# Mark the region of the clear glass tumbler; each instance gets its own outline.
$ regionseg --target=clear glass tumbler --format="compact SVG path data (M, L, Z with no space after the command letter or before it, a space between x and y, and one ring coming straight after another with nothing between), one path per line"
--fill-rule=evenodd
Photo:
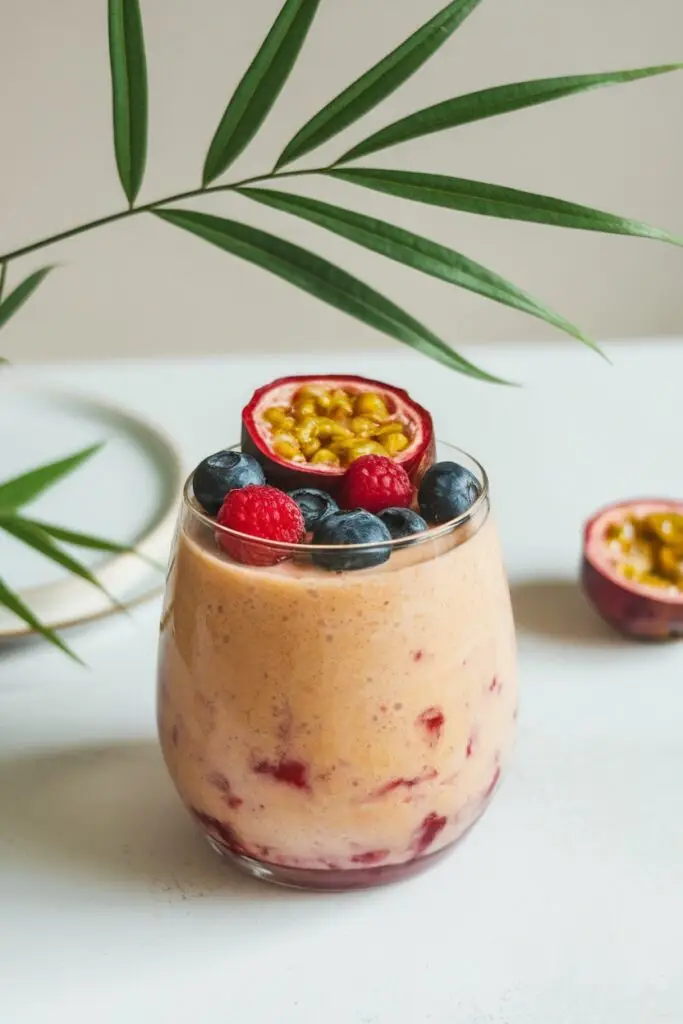
M464 453L441 444L438 457L463 464L479 479L481 494L466 514L425 534L390 542L391 557L374 567L339 573L314 564L311 545L288 545L250 539L221 527L201 511L193 497L191 479L186 486L168 578L159 654L158 727L165 762L181 798L216 851L253 876L288 886L334 890L367 887L397 880L425 868L448 850L482 814L496 789L513 744L517 703L515 640L508 586L497 535L489 510L488 482L483 468ZM237 563L222 551L220 534L249 547L256 561L282 561L262 567ZM373 546L359 545L344 552L368 552ZM316 547L316 556L336 550Z

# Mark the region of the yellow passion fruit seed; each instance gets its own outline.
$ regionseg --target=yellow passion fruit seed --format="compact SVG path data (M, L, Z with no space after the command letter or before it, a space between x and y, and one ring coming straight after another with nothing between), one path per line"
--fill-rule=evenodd
M629 560L619 566L619 570L626 579L648 586L663 588L674 586L683 591L683 515L671 512L649 514L642 517L631 515L622 523L611 523L605 529L605 539L611 547L620 549L621 553L628 556Z
M327 389L312 385L303 385L294 395L289 406L275 406L265 411L264 420L272 429L272 445L274 452L282 458L299 463L309 461L313 464L345 465L362 455L375 454L394 456L405 450L410 445L410 437L400 420L392 419L384 399L376 392L348 393L341 388Z
M384 446L390 457L400 453L402 451L408 446L409 442L406 436L401 433L393 433L383 439Z
M355 400L354 407L355 415L366 416L372 419L380 421L388 418L389 414L386 404L380 396L372 392L366 392L358 395Z
M320 448L311 458L311 464L326 464L338 466L340 463L339 457L329 449L325 448Z
M377 424L372 420L366 417L356 416L350 420L350 428L355 435L363 437L373 437L377 431Z

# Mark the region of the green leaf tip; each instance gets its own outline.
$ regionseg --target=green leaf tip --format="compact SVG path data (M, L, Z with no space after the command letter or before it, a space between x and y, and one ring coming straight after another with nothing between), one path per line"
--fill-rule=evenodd
M23 305L38 287L49 273L55 268L54 263L33 272L18 285L2 300L2 291L0 287L0 330L9 320ZM4 275L0 275L0 284L4 282ZM3 267L7 266L6 262Z
M8 515L0 513L0 528L40 554L64 568L71 574L80 578L101 591L119 611L125 610L120 602L110 593L106 589L89 568L78 561L62 549L42 526L17 515Z
M339 158L338 163L344 163L383 149L433 133L553 101L601 87L627 83L680 70L683 64L668 64L613 72L548 78L512 83L481 90L443 101L418 111L386 126L352 147Z
M453 0L396 48L340 93L303 126L285 147L275 166L276 170L318 147L356 121L394 92L430 58L434 55L478 5L482 0Z
M112 110L115 156L121 186L132 209L143 179L147 156L148 106L147 69L142 19L138 0L108 0L108 25L112 99Z
M82 661L78 656L61 638L57 633L38 619L15 591L0 577L0 605L6 608L21 620L33 631L38 633L47 641L67 655L78 664L83 665Z
M13 510L34 501L43 492L74 471L99 451L104 445L100 442L83 449L69 456L38 467L0 484L0 510L4 511Z
M225 171L246 147L263 123L288 78L299 54L321 0L286 0L258 52L233 93L214 135L205 158L202 179L203 188Z
M430 173L361 167L333 169L325 172L331 176L367 188L397 197L478 215L546 224L552 226L647 238L681 246L681 240L665 231L644 223L572 202L491 183Z

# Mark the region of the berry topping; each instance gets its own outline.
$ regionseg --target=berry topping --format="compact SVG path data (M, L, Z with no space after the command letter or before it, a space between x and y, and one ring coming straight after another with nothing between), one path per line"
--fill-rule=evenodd
M338 511L338 505L330 495L323 491L311 488L300 488L289 492L289 496L295 501L303 515L306 531L312 531L323 517L332 512Z
M265 476L259 463L252 456L234 451L223 450L206 457L195 470L193 478L193 488L196 499L208 514L213 515L217 514L226 496L230 491L250 485L261 485L265 483Z
M279 542L297 543L302 540L304 533L304 518L297 504L286 494L273 487L250 485L230 492L219 510L217 520L220 525L250 537ZM273 565L285 558L286 554L278 550L218 531L217 540L220 546L234 559L245 564L264 566Z
M465 513L472 505L480 493L480 487L474 475L468 470L454 462L443 462L433 465L425 474L419 489L419 504L420 510L425 519L437 524L445 523Z
M385 456L369 454L356 459L348 469L343 480L341 492L342 504L347 508L362 508L374 514L391 507L405 507L411 504L413 496L413 489L411 481L403 467Z
M380 512L379 517L387 527L393 539L398 539L423 533L428 529L427 523L420 515L408 508L392 507Z
M378 565L388 560L390 553L390 547L381 543L391 539L389 531L379 518L362 509L332 513L323 518L314 531L312 557L316 565L329 570L338 571L358 570ZM364 545L375 544L382 545L370 549L342 550L334 551L316 550L314 545Z

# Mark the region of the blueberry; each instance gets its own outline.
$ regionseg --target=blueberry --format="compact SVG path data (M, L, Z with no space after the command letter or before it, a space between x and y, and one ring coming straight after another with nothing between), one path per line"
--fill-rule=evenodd
M356 509L349 511L338 511L325 516L318 524L314 532L312 556L314 563L323 568L336 571L360 570L381 564L389 559L391 546L382 546L371 550L351 551L315 551L315 545L351 545L377 543L390 540L391 536L385 524L376 516L362 509Z
M425 519L437 524L447 522L465 513L480 494L480 485L471 472L454 462L443 462L433 465L425 474L419 489L418 498L420 510Z
M265 481L264 473L259 463L252 456L234 451L224 450L213 454L203 460L195 470L193 478L193 488L196 499L208 514L217 515L227 492L250 485L263 485Z
M307 488L300 488L287 492L295 502L303 514L306 531L312 531L323 517L338 510L338 505L328 493L317 489Z
M393 540L425 532L428 528L427 524L422 517L410 509L402 507L391 507L379 513L379 517L388 529Z

